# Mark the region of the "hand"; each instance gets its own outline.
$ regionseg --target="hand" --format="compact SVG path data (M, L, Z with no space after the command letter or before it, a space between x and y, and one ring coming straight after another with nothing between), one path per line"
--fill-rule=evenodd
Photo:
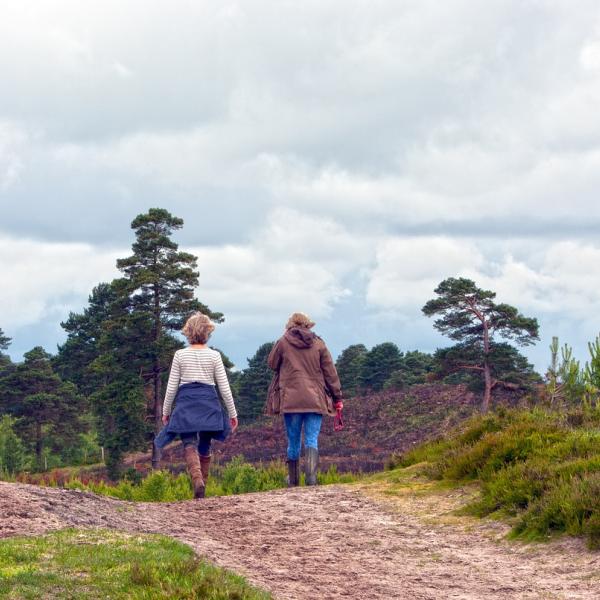
M238 426L238 421L237 417L235 417L230 419L230 423L232 431L232 433L235 432Z
M336 410L342 410L344 406L342 401L340 400L335 403L335 406Z
M169 416L167 415L163 415L162 418L162 422L165 427L168 424L169 420Z

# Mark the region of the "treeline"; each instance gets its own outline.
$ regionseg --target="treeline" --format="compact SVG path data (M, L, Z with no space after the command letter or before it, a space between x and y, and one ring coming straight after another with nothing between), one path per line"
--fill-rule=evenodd
M387 389L398 389L417 383L424 383L434 369L434 359L432 355L416 351L402 353L394 343L385 342L368 350L363 344L351 345L342 352L336 361L336 365L345 396L350 397L363 392ZM240 372L232 373L233 388L238 399L238 410L242 421L253 421L262 415L268 387L273 374L267 364L267 357L273 346L274 342L267 342L259 347L257 351L248 361L248 367Z
M219 323L224 315L211 309L194 297L199 281L196 256L180 251L170 236L184 225L184 221L157 207L135 218L131 224L135 237L130 256L116 260L121 276L110 282L101 282L91 291L86 308L80 313L71 313L62 324L68 338L53 357L38 346L26 353L22 362L14 365L5 353L11 341L0 329L0 471L12 472L104 460L112 477L117 478L124 453L149 448L151 440L160 427L163 392L174 352L184 345L178 333L191 313L200 310ZM436 318L433 326L455 344L428 354L416 350L403 352L390 341L369 348L358 343L343 350L336 363L346 398L359 394L406 387L429 381L464 383L483 393L482 410L490 408L493 390L500 387L523 392L537 391L542 380L518 348L538 341L538 320L524 316L513 306L496 302L494 292L478 288L472 280L448 277L435 290L436 296L423 306L423 314ZM560 358L558 342L553 343L551 364L546 378L548 398L554 406L584 398L587 403L598 403L600 384L600 342L590 345L591 360L582 367L572 357L572 352L564 346ZM224 355L243 424L261 416L271 373L265 361L273 345L272 341L260 346L243 371L235 371L229 358ZM158 456L153 454L153 465L157 466Z

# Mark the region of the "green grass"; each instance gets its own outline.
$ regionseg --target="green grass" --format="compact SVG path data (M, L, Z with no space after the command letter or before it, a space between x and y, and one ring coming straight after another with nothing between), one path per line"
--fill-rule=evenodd
M403 455L393 457L388 467L393 468L425 463L420 472L434 480L457 483L476 481L481 483L481 497L467 506L465 511L480 516L511 517L515 521L511 536L531 540L545 539L555 534L585 535L591 548L600 549L600 409L562 413L535 409L503 411L488 415L475 417L451 436L425 444Z
M84 483L76 478L67 481L63 486L69 489L80 489L125 500L136 501L168 502L193 499L193 495L190 477L186 474L174 475L167 471L157 471L136 483L126 480L113 484L91 481ZM236 457L223 466L214 465L207 483L206 496L220 496L272 490L286 487L287 466L280 461L256 466L245 462L242 457ZM319 484L348 483L356 480L358 476L351 474L340 474L334 465L329 470L318 474Z
M173 600L177 599L238 600L268 600L270 595L249 585L243 578L198 559L189 547L163 536L133 535L103 530L74 530L70 529L39 537L22 537L0 540L0 598L21 599L56 598L98 599L102 598L121 599Z

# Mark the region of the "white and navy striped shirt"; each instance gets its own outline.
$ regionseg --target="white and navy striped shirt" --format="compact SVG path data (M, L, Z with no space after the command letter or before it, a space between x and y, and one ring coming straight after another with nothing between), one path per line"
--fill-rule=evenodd
M188 383L199 382L211 385L217 384L230 418L236 418L237 414L230 387L220 353L209 348L200 349L188 347L175 352L172 364L163 406L163 415L167 416L171 414L172 404L180 386Z

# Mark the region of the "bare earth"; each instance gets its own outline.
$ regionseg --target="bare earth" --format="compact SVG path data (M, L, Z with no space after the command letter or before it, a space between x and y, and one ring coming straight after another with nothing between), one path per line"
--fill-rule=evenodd
M454 518L448 512L460 502L460 491L438 496L406 495L385 501L372 487L361 490L359 486L331 486L278 491L168 504L127 503L81 492L0 482L0 537L25 534L33 535L66 527L102 527L134 532L166 534L183 541L214 563L245 575L250 581L271 591L275 598L304 600L350 598L363 599L403 598L417 599L460 598L481 600L491 598L549 598L582 599L600 598L600 555L588 551L580 540L566 539L541 546L504 542L505 525Z

